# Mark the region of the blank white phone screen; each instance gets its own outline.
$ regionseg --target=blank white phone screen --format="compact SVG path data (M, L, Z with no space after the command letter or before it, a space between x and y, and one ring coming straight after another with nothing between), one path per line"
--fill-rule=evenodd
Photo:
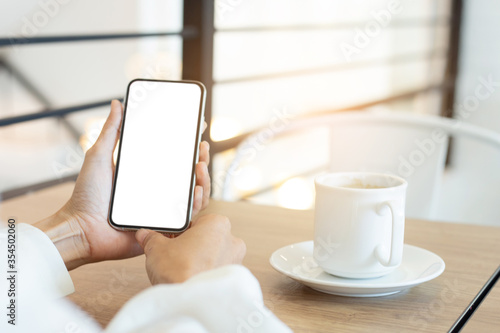
M115 184L115 189L110 218L115 225L176 229L182 229L187 222L187 213L189 208L190 194L196 143L198 142L197 131L200 120L200 106L202 102L202 88L196 84L192 83L141 81L133 81L129 86L121 145Z

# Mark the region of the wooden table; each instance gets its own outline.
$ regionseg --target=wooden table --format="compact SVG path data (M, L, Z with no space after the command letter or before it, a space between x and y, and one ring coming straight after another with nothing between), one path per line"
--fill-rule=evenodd
M468 225L408 220L406 224L406 242L429 250L441 256L446 263L446 270L440 277L402 293L378 298L353 298L322 294L288 278L273 270L269 263L269 256L278 248L296 242L312 239L313 215L312 211L297 211L267 206L259 206L247 203L230 203L213 201L207 211L230 216L234 234L244 239L248 249L244 263L260 281L266 304L277 316L295 331L302 332L446 332L500 263L500 228ZM70 272L77 291L68 297L105 326L127 300L150 285L144 270L144 256L131 259L98 263L82 267ZM0 213L3 220L8 216L15 216L19 222L31 223L56 211L70 196L73 184L67 183L29 195L9 200L0 204ZM466 328L471 332L490 332L500 330L500 284L488 297Z

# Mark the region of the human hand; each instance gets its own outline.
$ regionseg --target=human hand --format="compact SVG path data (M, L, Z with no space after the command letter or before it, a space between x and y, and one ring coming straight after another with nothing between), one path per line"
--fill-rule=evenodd
M146 268L151 284L168 283L179 283L184 281L198 273L229 264L237 264L241 263L246 252L245 242L231 234L231 225L228 218L220 215L204 215L193 221L190 228L182 234L175 238L168 238L152 230L142 229L136 232L136 239L143 249L146 256Z
M120 133L123 108L119 101L115 100L111 104L111 111L96 142L87 152L71 198L62 209L52 216L35 224L39 228L47 234L54 242L65 262L68 269L72 269L86 263L107 260L127 258L144 253L135 239L134 232L118 231L109 226L107 219L114 171L113 154ZM210 180L208 172L209 154L209 144L203 141L200 145L199 161L196 167L196 183L193 206L193 215L207 206L210 195Z

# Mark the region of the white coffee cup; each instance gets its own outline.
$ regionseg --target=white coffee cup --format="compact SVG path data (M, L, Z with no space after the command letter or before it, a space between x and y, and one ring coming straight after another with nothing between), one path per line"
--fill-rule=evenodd
M404 237L404 216L407 182L403 179L394 175L362 172L350 172L348 173L332 173L319 176L315 179L316 197L315 201L314 258L320 267L326 272L337 276L349 278L372 278L386 275L399 266L402 260Z

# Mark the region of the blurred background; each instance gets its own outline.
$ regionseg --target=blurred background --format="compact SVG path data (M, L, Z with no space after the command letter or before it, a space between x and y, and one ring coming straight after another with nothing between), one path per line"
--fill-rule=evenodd
M202 81L208 89L206 117L209 126L204 138L211 143L213 198L220 199L227 169L234 156L235 149L245 138L259 130L285 125L294 118L352 110L403 112L458 117L458 109L484 80L489 81L490 95L473 108L464 121L500 132L499 92L500 71L499 54L500 3L494 0L424 0L418 1L398 0L270 0L33 0L13 1L1 0L0 21L0 193L3 200L76 178L86 150L93 144L108 113L110 99L123 98L128 81L138 77L161 79L194 79ZM314 200L313 177L323 171L328 156L325 133L316 129L282 141L274 149L262 151L261 161L241 169L231 185L237 199L298 209L311 209ZM472 222L500 225L500 209L496 203L500 186L499 153L458 140L452 144L442 189L442 220L471 222L467 214L480 201L490 201L490 208ZM282 167L283 155L290 150L297 156ZM468 204L456 205L457 200L464 198Z

